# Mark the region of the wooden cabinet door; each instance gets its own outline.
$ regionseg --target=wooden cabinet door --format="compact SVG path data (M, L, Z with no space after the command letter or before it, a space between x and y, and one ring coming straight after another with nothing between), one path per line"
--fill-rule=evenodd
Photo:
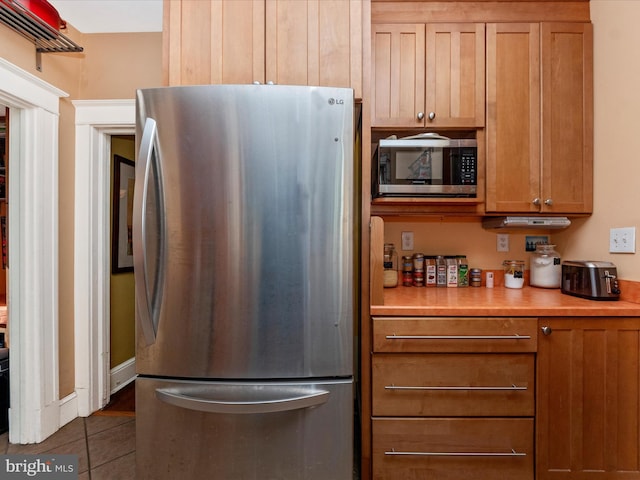
M362 98L362 0L190 0L176 1L164 0L164 44L165 80L167 85L276 83L280 84L352 87L356 98Z
M349 0L266 0L266 81L278 84L311 85L354 88L355 98L362 98L362 2Z
M486 212L538 212L540 191L540 43L539 24L504 24L487 24L487 145L486 168Z
M487 24L487 134L486 211L510 213L588 213L592 212L593 180L593 56L592 25L587 23L505 24Z
M430 127L479 127L484 126L485 24L463 23L459 24L372 24L372 127Z
M425 63L425 24L373 24L372 29L372 98L371 103L372 127L424 127ZM418 117L421 112L422 118Z
M264 82L265 73L264 26L265 9L264 0L225 0L211 1L191 0L177 1L165 0L164 5L163 46L165 84L172 86L185 85L234 83L245 84L257 81Z
M540 318L540 327L549 327L552 333L539 336L537 367L537 442L537 476L538 480L599 478L616 479L640 477L640 354L640 318L615 318Z
M586 213L592 212L593 191L593 26L587 23L542 23L541 28L542 50L542 154L543 158L541 212Z
M459 24L426 24L426 84L425 125L429 127L484 127L485 105L485 25L477 23L461 23Z

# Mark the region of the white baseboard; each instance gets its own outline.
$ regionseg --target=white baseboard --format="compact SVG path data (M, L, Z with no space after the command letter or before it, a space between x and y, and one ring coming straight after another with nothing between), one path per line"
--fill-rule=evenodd
M110 374L110 394L113 394L123 388L130 383L135 380L136 375L135 364L135 356L111 369Z
M59 405L59 414L60 418L59 422L60 428L73 420L78 417L78 395L74 392L60 400Z

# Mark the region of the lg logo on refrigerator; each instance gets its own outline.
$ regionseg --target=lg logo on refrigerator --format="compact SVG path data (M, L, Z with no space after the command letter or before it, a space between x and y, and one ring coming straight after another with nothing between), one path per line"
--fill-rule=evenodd
M344 105L344 100L342 99L329 98L328 102L330 106L331 105Z

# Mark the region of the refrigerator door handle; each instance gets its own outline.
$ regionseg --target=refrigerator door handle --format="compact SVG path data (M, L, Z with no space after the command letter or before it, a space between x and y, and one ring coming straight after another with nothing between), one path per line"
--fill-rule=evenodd
M145 220L147 216L146 202L149 192L149 184L151 180L151 170L154 165L154 152L157 135L157 123L151 118L147 118L143 131L136 168L136 183L138 187L134 189L133 242L134 262L134 281L136 290L140 292L137 296L137 307L140 326L147 344L150 345L155 343L159 317L159 310L156 306L160 296L158 290L162 284L161 277L164 267L164 230L165 222L163 215L159 215L159 226L160 230L159 241L159 263L156 273L157 277L154 283L154 288L149 288L148 269L148 262L145 245L146 237ZM158 161L155 161L158 178L157 182L159 209L161 213L163 209L163 199Z
M215 392L207 394L205 388L156 388L156 397L163 402L187 409L211 413L238 414L261 414L296 410L318 406L328 401L330 393L329 391L312 388L308 389L279 387L248 389L248 394L242 395L247 398L239 398L232 400L225 398L215 400ZM221 395L225 397L230 395Z

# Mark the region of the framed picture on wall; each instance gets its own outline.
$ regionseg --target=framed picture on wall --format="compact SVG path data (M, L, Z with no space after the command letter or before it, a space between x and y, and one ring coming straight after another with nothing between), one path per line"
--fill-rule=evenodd
M112 214L112 273L133 272L132 227L133 199L135 172L135 166L134 162L118 155L114 155L113 170L113 191Z

